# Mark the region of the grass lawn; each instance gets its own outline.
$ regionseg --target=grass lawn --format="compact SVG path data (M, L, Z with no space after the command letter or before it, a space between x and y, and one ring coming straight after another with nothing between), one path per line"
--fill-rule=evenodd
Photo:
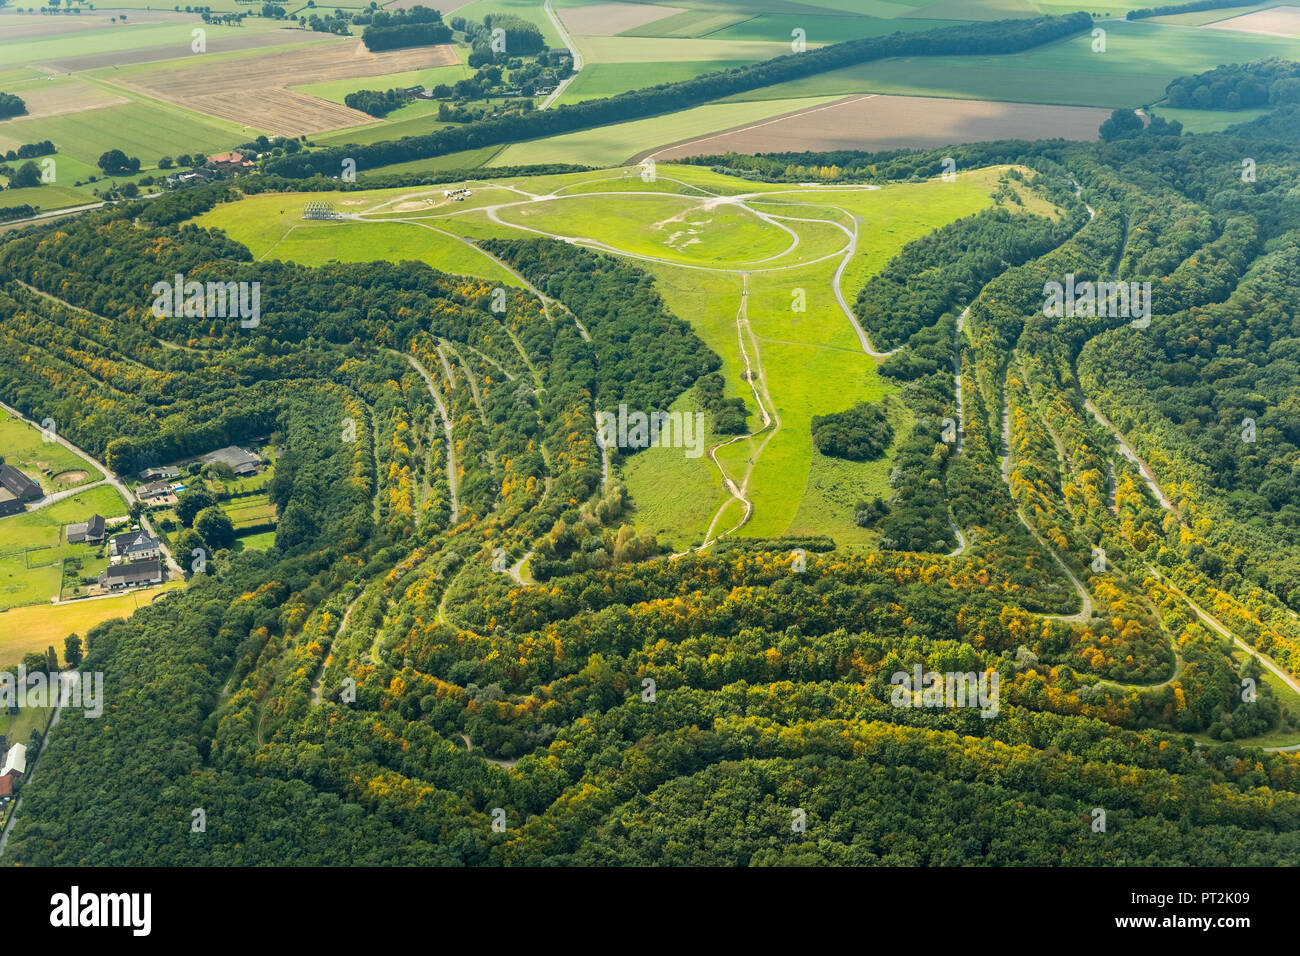
M339 209L360 210L378 204L385 199L425 190L404 189L359 193L261 194L218 206L193 220L199 226L222 229L234 240L247 246L255 259L270 258L316 266L331 261L352 262L417 260L440 270L513 285L519 282L490 258L450 236L414 223L386 221L302 221L302 206L308 201L332 201Z
M62 445L54 441L46 442L38 429L6 413L0 412L0 455L6 463L19 469L30 478L38 482L46 493L60 491L102 479L103 475L89 463ZM85 472L85 478L55 482L54 477L66 472Z
M268 550L274 545L275 537L275 531L265 531L257 533L237 536L237 550Z
M129 617L135 610L149 603L160 594L184 586L183 581L173 581L159 586L106 598L81 601L58 605L44 604L10 609L0 612L0 667L12 666L20 662L24 654L31 652L43 652L53 643L62 661L63 641L71 632L83 635L97 624L107 620Z
M716 264L753 262L779 255L792 245L792 236L737 205L723 205L707 208L699 198L672 196L616 196L595 193L504 208L498 213L502 220L528 228L606 243L625 251L683 262Z

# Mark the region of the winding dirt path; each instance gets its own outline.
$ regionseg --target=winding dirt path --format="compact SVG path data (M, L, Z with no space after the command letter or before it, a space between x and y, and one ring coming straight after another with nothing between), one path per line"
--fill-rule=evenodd
M450 512L452 524L458 520L459 510L456 475L455 448L452 425L447 409L435 385L433 378L427 370L414 356L407 353L393 353L402 355L424 380L437 409L439 415L442 419L446 438L447 470L450 504Z

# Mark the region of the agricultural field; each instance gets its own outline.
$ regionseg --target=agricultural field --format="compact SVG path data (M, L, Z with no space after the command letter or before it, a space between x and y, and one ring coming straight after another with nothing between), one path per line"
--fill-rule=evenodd
M670 160L695 155L711 155L727 153L793 153L805 150L826 151L853 149L874 152L906 148L930 148L958 143L1017 138L1096 140L1099 125L1110 116L1108 110L980 101L867 94L725 133L714 134L650 153L656 160Z
M172 581L155 587L137 589L125 594L53 605L47 603L0 610L0 667L11 667L20 662L26 653L43 652L52 644L63 661L63 640L72 633L84 636L87 631L104 622L129 617L140 608L147 606L166 593L184 588L184 581Z
M1300 57L1300 41L1252 34L1194 30L1145 21L1117 21L1106 24L1106 52L1093 52L1093 38L1084 36L1063 40L1010 57L955 56L936 59L908 58L868 63L733 96L733 101L806 96L881 93L1109 108L1139 106L1158 102L1170 80L1212 68L1223 62L1243 62L1275 56Z
M8 608L47 602L71 591L64 570L65 561L82 565L72 579L94 576L108 565L105 545L69 544L64 535L65 525L85 521L95 513L109 521L126 517L127 507L116 490L105 484L20 514L0 519L0 607Z
M30 478L38 482L47 495L102 480L103 474L79 456L55 441L45 441L41 430L0 410L0 457L6 463L19 469Z
M1266 9L1208 23L1203 25L1204 29L1233 31L1270 36L1293 38L1300 38L1300 6L1281 5Z

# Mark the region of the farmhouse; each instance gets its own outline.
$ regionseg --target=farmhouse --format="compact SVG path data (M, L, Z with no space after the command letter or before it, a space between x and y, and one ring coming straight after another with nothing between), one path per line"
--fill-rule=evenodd
M155 559L160 555L159 542L148 533L143 531L135 531L113 537L110 542L110 560L114 565L143 559Z
M229 152L208 157L207 167L224 176L228 176L251 171L254 165L252 160L246 159L240 152Z
M0 518L23 513L25 509L22 502L5 489L0 488Z
M198 184L211 181L217 178L217 174L212 169L200 168L191 171L167 176L165 181L168 188L174 188Z
M9 748L5 756L3 765L0 769L0 776L10 778L25 774L26 766L26 745L17 743Z
M86 543L97 543L102 542L106 534L105 518L95 513L87 522L68 525L65 529L66 540L69 544Z
M0 464L0 486L9 492L16 498L20 500L35 500L43 497L43 493L37 483L33 481L16 468L7 464Z
M141 481L152 482L167 479L174 479L180 476L180 472L178 468L167 466L161 467L154 467L143 470L138 475Z
M140 585L157 584L163 582L162 564L155 558L152 559L114 565L108 568L98 576L98 582L101 588L112 591Z
M156 481L145 485L136 493L141 500L150 501L157 499L162 499L172 495L173 491L172 485L166 481Z
M263 460L258 456L244 449L234 446L229 446L200 457L206 463L220 463L228 465L237 477L244 477L258 473L262 468Z

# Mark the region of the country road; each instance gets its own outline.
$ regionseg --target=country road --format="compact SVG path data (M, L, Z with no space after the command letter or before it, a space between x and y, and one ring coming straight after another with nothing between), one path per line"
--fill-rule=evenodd
M536 108L540 110L548 109L563 93L581 70L584 63L582 55L572 37L568 32L553 8L552 0L545 0L544 10L559 34L563 43L569 50L572 56L573 74L560 82L553 92Z
M59 673L59 688L55 701L55 707L51 719L42 736L40 749L34 757L29 758L24 786L29 785L38 767L40 759L47 750L52 731L59 721L65 701L71 699L73 691L76 687L81 675L75 671ZM21 793L15 801L0 835L0 858L3 857L14 824L22 804Z

